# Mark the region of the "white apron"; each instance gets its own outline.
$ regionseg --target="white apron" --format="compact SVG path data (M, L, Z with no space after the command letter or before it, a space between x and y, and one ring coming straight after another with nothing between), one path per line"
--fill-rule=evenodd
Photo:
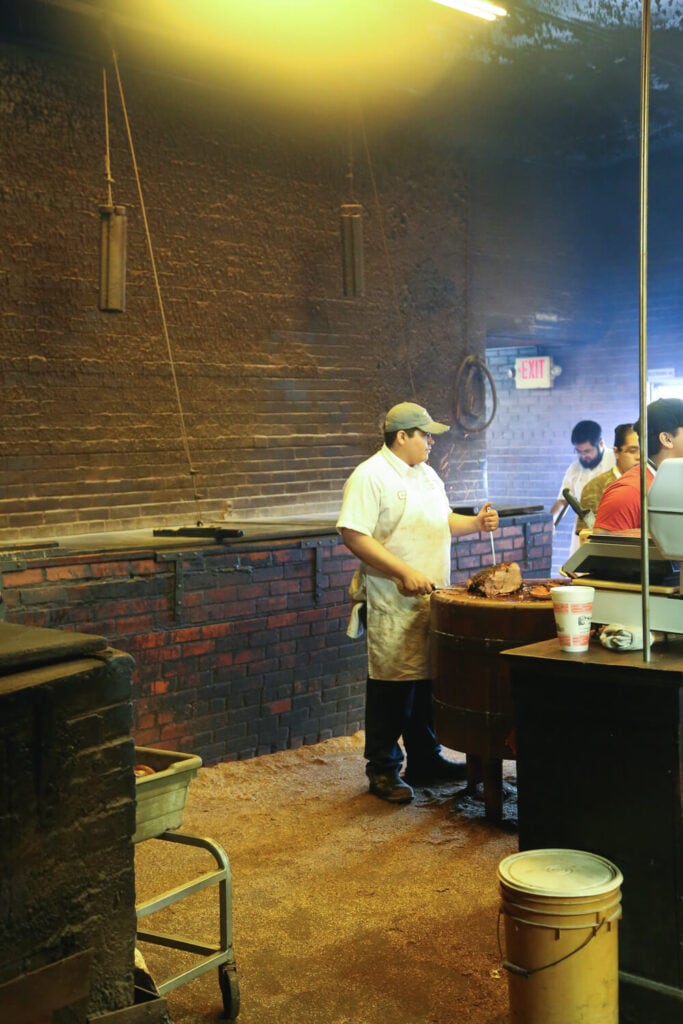
M429 595L406 597L400 594L394 582L364 564L367 604L367 644L369 677L380 680L409 680L430 678L429 637ZM450 583L450 563L451 537L448 523L449 505L440 481L427 479L402 483L401 499L405 493L404 511L395 529L382 543L387 549L417 570L427 575L440 587Z

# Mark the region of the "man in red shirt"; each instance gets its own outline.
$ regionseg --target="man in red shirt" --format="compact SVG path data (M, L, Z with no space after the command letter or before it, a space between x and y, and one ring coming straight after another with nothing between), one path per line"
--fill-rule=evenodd
M641 519L640 466L636 465L605 489L597 509L596 518L593 534L616 533L629 536L639 536ZM648 454L647 485L649 491L659 465L667 458L683 458L683 399L667 398L657 400L649 405L647 411L647 450ZM634 429L640 436L640 422L634 424Z

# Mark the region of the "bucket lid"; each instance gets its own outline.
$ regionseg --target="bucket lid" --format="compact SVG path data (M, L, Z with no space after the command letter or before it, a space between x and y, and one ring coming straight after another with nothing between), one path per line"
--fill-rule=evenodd
M525 851L509 856L499 863L498 872L500 880L519 891L545 896L575 896L598 895L612 890L623 882L623 877L619 869L607 859L589 852L566 849L539 849Z

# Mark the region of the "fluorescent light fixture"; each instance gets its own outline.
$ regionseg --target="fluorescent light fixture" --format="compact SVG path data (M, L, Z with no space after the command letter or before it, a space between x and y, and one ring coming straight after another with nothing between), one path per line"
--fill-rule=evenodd
M506 17L507 11L503 8L483 0L434 0L434 2L489 21L494 21L499 17Z

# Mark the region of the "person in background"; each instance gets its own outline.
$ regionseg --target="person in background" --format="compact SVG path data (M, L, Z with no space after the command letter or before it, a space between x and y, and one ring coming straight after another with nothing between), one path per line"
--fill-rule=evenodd
M636 465L605 489L599 503L592 533L600 534L617 532L625 536L640 536L641 508L640 479L640 466ZM647 486L649 491L659 465L668 458L683 458L683 398L663 398L649 404L647 408L647 451L648 455ZM634 423L634 429L640 436L640 421Z
M487 502L474 517L453 513L441 478L427 464L435 437L451 429L446 424L435 422L424 408L409 401L391 407L384 421L384 444L378 452L357 466L345 484L337 527L347 548L361 561L349 591L357 606L365 602L368 663L365 720L365 759L370 793L392 803L409 803L414 797L413 786L466 778L466 765L443 758L433 725L431 672L428 647L430 593L450 583L452 538L498 528L498 515ZM399 774L405 758L398 739L402 738L407 765L404 777Z
M583 489L592 478L609 470L616 464L614 452L605 448L600 424L591 420L581 420L572 429L571 440L577 458L568 468L562 481L559 494L550 511L556 523L558 513L565 510L568 504L563 495L564 489L568 489L578 502ZM570 548L570 555L579 547L578 524L578 517L576 517Z
M613 450L616 460L615 466L590 480L584 487L580 496L580 504L585 511L593 514L592 524L602 494L607 487L635 465L640 462L640 451L638 435L632 423L618 424L615 429ZM578 532L587 525L583 519L579 519Z

